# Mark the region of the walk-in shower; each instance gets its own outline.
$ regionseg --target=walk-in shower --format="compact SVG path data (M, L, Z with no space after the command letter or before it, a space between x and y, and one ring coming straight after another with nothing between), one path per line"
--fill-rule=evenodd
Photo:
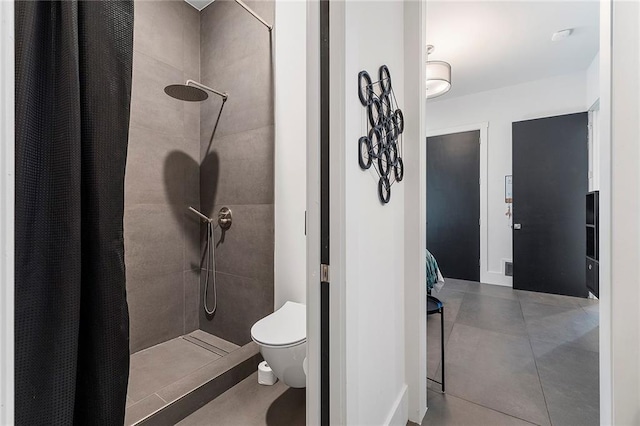
M274 161L271 152L275 148L273 116L273 34L236 1L210 1L204 8L182 1L135 1L136 34L133 51L140 54L133 63L130 139L127 159L124 226L127 270L127 298L130 314L131 352L125 424L172 424L256 372L262 359L249 331L255 322L274 311L273 258L273 187ZM275 3L271 0L245 2L268 23L274 21ZM228 231L230 212L222 206L233 209L233 224ZM212 423L207 419L197 424Z

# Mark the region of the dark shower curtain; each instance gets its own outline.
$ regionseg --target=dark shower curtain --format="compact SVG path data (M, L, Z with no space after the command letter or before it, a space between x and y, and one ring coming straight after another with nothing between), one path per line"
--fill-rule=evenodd
M128 137L132 66L133 6L132 1L41 1L16 1L16 192L15 373L16 423L20 425L114 425L123 424L129 365L129 332L125 285L123 235L124 177Z

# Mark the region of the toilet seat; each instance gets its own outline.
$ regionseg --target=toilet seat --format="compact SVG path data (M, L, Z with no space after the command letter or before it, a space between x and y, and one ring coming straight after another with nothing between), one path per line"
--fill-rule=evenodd
M295 346L302 344L306 342L306 306L302 304L288 301L278 310L255 323L251 330L251 338L258 344L262 346L274 348L283 348Z

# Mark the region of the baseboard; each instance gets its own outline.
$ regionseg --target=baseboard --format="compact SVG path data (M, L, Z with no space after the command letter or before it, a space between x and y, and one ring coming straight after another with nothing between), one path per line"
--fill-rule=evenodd
M485 271L485 279L481 282L488 284L498 285L500 286L513 287L513 278L509 276L505 276L502 272L490 271Z
M428 411L428 407L427 407L419 422L417 423L410 420L407 422L407 426L419 426L423 424L424 420L426 417Z
M398 396L394 402L392 409L384 423L385 425L394 426L406 426L408 421L408 387L405 383L402 388Z

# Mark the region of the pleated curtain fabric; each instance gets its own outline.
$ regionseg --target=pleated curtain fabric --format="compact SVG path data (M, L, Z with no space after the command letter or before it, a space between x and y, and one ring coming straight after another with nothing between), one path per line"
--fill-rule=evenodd
M131 87L133 35L133 1L16 1L16 207L15 372L16 424L21 425L121 425L124 421L129 364L129 329L126 296L123 234L124 178L128 139Z

